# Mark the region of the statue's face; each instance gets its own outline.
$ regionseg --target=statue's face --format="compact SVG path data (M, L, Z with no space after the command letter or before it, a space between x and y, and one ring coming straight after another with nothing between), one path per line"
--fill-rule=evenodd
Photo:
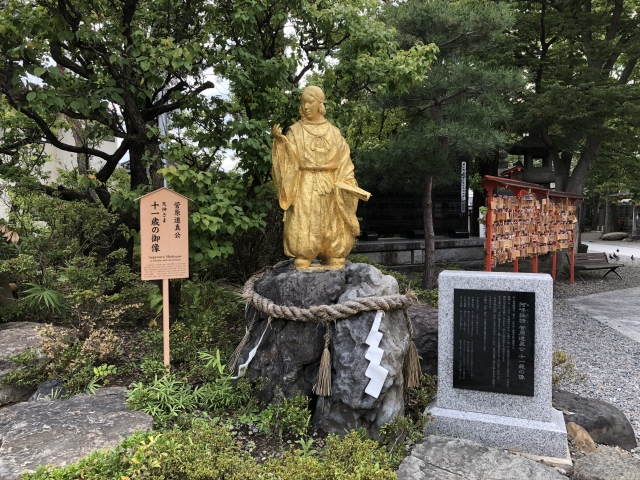
M315 120L321 117L320 109L321 103L312 96L305 92L303 92L301 97L301 101L302 111L305 119L310 120Z

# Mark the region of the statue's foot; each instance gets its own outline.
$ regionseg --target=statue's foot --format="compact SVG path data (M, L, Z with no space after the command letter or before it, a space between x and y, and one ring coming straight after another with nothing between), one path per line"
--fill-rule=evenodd
M300 257L296 257L294 261L294 265L296 269L306 269L310 268L311 264L311 260L309 259L304 258Z
M321 260L321 264L324 266L334 268L336 269L343 268L345 264L345 258L326 258Z

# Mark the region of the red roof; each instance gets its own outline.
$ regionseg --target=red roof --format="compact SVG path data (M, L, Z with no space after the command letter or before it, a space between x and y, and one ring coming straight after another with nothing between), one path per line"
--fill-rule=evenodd
M487 191L492 191L497 187L507 188L516 196L523 190L530 191L538 196L543 196L553 198L565 198L574 200L582 200L585 198L573 193L554 190L542 187L536 184L508 178L485 175L482 180L483 185Z

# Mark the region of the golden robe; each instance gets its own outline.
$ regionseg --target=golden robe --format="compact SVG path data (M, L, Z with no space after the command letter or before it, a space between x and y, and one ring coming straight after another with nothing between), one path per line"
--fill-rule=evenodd
M286 256L309 259L345 258L354 246L354 238L360 234L359 224L356 215L358 198L336 186L335 182L340 180L352 186L357 186L349 147L337 128L323 118L315 122L301 120L290 127L286 135L287 142L274 140L272 155L273 162L272 173L280 204L284 211L284 248Z

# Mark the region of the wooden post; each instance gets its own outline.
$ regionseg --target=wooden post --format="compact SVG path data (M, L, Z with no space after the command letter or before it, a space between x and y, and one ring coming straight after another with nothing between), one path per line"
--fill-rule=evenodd
M168 372L170 365L170 347L169 324L169 280L165 278L166 279L162 279L163 308L163 350L164 364Z
M554 250L552 257L552 270L551 275L554 281L556 280L556 253Z
M517 273L518 273L518 260L519 260L517 256L515 259L514 257L514 272Z
M487 189L488 193L487 198L487 204L486 227L486 239L485 243L486 247L485 267L485 271L490 272L491 270L492 244L492 229L493 215L491 207L493 196L493 186L489 186Z
M531 261L532 267L532 272L534 273L538 273L538 258L537 254L535 254L532 259L532 263Z
M169 311L169 279L189 278L188 210L188 198L170 190L165 186L139 198L140 204L140 236L141 280L162 280L163 312L163 359L167 374L170 366Z

